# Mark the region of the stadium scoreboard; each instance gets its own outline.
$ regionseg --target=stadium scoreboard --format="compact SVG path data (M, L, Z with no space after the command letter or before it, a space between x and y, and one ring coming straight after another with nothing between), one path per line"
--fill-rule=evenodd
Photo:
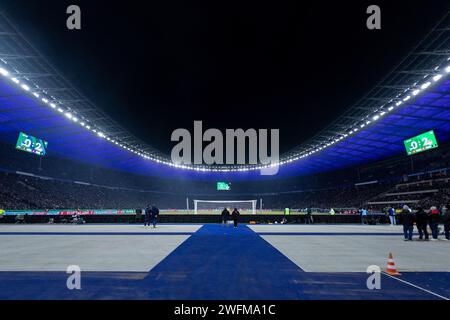
M217 190L223 190L227 191L231 189L231 184L226 182L217 182Z
M17 141L16 145L16 149L31 153L37 154L42 156L46 154L46 151L48 143L47 142L43 140L27 134L22 132L20 132Z
M437 148L438 144L433 130L429 131L421 134L403 141L406 149L407 155L411 155L432 149Z

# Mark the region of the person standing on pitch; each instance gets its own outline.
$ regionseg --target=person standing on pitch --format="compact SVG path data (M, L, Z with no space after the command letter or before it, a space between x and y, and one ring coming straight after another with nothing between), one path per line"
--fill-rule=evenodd
M402 215L402 219L404 235L404 241L412 241L413 228L414 220L414 214L413 214L411 209L406 205L403 206Z
M395 209L391 206L390 208L389 206L388 213L389 217L391 226L397 225L396 224L396 216Z
M231 215L232 215L232 217L234 224L234 228L237 228L238 224L238 219L240 214L238 210L236 209L238 208L234 208L234 209Z
M419 240L423 240L423 236L425 236L425 240L429 240L429 236L427 228L428 222L428 216L426 212L420 207L417 208L416 217L416 224L419 234Z
M144 227L146 226L150 226L151 213L152 209L151 205L149 203L145 209L144 216Z
M450 204L446 204L448 205L443 206L442 211L442 216L444 224L445 238L446 240L450 240Z
M225 207L222 212L221 215L223 225L224 223L225 225L228 221L230 216L230 212L228 211L226 207Z
M431 241L437 241L438 239L439 231L440 213L438 209L434 206L433 205L430 209L429 214L429 222L432 233L432 237Z
M308 224L313 224L312 211L311 207L308 207L306 212L305 219L305 223Z
M151 208L151 221L153 225L153 228L156 228L157 220L157 219L159 215L159 209L153 204Z
M361 220L362 224L368 224L368 213L367 209L363 208L361 208Z

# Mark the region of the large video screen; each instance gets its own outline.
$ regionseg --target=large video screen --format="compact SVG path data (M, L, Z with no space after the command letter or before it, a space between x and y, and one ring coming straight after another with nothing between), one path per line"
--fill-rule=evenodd
M231 184L226 182L217 182L217 190L227 191L231 189Z
M27 134L22 132L20 132L17 141L16 145L16 149L36 154L42 156L46 154L46 151L48 143L47 142L43 140Z
M406 149L407 154L410 155L416 154L421 152L436 148L438 147L438 144L433 130L429 131L421 134L403 141Z

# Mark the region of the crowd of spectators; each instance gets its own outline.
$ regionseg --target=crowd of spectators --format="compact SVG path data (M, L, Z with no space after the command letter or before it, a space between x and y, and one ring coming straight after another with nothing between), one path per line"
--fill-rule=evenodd
M27 209L126 209L141 208L152 202L158 203L160 207L169 208L185 208L186 204L186 198L180 195L161 194L150 192L143 190L136 190L81 184L72 182L21 176L14 174L6 174L2 173L0 176L0 208L21 210Z
M346 211L361 207L367 200L386 190L390 187L389 185L379 184L373 184L375 185L343 187L338 187L327 189L312 190L272 195L262 197L264 202L265 207L274 208L284 208L286 207L298 209L307 208L313 208L327 210L333 208L340 211Z
M412 205L419 205L426 207L447 203L450 174L446 172L450 161L450 147L417 156L414 161L415 170L411 173L404 157L360 168L349 168L345 170L302 177L254 181L240 181L232 182L230 192L216 191L214 181L174 180L135 175L130 173L114 171L69 160L49 157L38 158L0 144L0 209L18 210L25 209L129 209L142 208L150 202L157 203L161 209L186 209L186 198L190 200L191 209L193 199L213 200L246 200L253 199L262 200L264 209L283 210L287 208L298 210L313 208L320 212L328 212L332 209L337 213L356 213L363 207L371 211L381 211L387 204L382 202L387 201L399 208L407 201ZM409 194L388 196L387 193L413 192ZM382 203L376 205L369 204L377 201ZM29 174L18 174L18 170ZM385 174L389 178L381 179Z
M180 193L171 193L111 186L103 186L64 180L45 178L46 179L12 173L0 173L0 208L13 210L36 209L127 209L140 208L151 202L158 203L159 207L165 209L186 209L186 194ZM350 210L359 206L367 199L387 187L378 185L373 186L319 190L313 190L297 192L288 192L276 194L252 194L253 199L262 199L264 208L282 210L287 207L295 209L312 208L327 210L334 208L340 212L340 210ZM232 200L248 200L246 196L234 196ZM217 195L211 195L211 199L217 199Z
M381 208L389 204L400 208L405 204L417 207L429 208L432 206L439 206L449 202L450 196L449 197L450 184L450 176L448 176L447 171L440 171L432 173L414 176L412 181L406 178L407 182L397 184L386 192L380 194L369 202L374 208Z
M96 185L83 182L34 177L12 173L0 173L0 209L18 210L31 209L47 210L56 209L133 209L145 207L149 203L157 203L161 209L186 209L186 200L188 196L184 193L175 193L153 190ZM250 195L252 199L262 200L264 209L283 210L288 207L294 210L305 210L305 208L313 208L321 212L327 212L332 208L336 213L351 214L363 207L373 211L381 211L386 205L382 203L374 205L367 204L370 199L389 201L393 204L399 206L408 203L429 207L447 202L449 198L447 184L440 182L432 186L434 192L420 193L421 188L414 184L399 185L395 186L381 183L358 186L276 193L257 193ZM208 197L213 200L248 200L248 195L235 195L230 199L226 194L220 198L214 193ZM416 192L412 194L395 195L395 192L409 192ZM196 197L192 194L190 200L197 198L207 200L207 196ZM425 190L430 190L431 186L427 185Z

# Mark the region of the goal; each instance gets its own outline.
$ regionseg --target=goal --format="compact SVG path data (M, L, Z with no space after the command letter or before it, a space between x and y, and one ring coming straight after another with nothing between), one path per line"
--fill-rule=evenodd
M220 200L200 200L194 199L194 214L220 214L225 207L231 212L235 207L239 210L241 214L256 214L256 210L257 200L230 200L226 201Z

